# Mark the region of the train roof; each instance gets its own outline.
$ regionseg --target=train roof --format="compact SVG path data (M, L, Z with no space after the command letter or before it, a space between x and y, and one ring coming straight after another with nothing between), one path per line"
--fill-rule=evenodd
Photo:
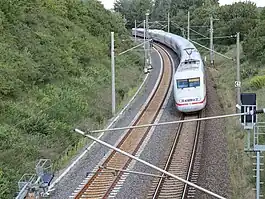
M190 68L188 67L193 68L195 69L200 67L199 66L201 62L200 60L192 59L188 59L180 63L180 67L184 69L182 70L185 70L185 68Z
M180 63L179 66L176 71L178 73L184 74L193 71L199 71L203 72L204 63L203 62L201 58L201 56L194 44L192 43L188 40L180 36L160 30L156 29L148 29L152 36L152 34L156 34L161 36L168 40L172 40L173 45L177 47L179 50L181 55L180 59ZM137 28L137 31L141 32L145 30L142 28ZM132 29L135 30L135 28Z

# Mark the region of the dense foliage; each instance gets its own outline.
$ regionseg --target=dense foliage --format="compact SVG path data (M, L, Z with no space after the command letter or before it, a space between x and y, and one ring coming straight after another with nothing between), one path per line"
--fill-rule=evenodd
M76 146L80 137L71 131L75 127L91 128L100 127L111 115L110 84L111 80L109 51L110 47L110 32L114 31L116 35L116 47L117 52L123 51L132 45L122 19L119 14L108 11L96 0L81 1L77 0L1 0L0 5L0 97L1 117L0 134L0 198L6 199L11 197L17 187L16 183L23 173L32 173L37 159L42 158L51 158L54 162L70 146ZM133 53L117 58L116 68L117 98L118 104L124 98L130 89L138 84L141 72L138 53Z
M135 26L135 20L139 22L139 21L143 21L145 18L145 13L147 12L151 13L153 8L153 0L117 0L114 5L114 9L115 11L120 13L125 17L127 29Z
M245 40L243 44L244 50L245 53L247 57L251 62L255 62L255 66L258 67L263 67L263 64L265 64L265 55L264 57L265 49L265 26L264 28L265 19L261 18L256 27L250 31Z
M191 32L191 38L197 39L199 35L194 32L195 31L199 32L205 36L209 36L210 16L211 14L214 19L214 37L227 36L234 36L239 31L241 35L241 41L244 41L250 44L257 43L261 40L260 43L264 43L259 35L263 35L262 24L265 17L265 11L256 7L256 4L249 1L234 3L231 5L220 6L218 0L191 0L187 1L177 0L155 0L153 3L149 0L142 0L140 4L138 0L117 0L115 4L115 10L121 13L127 21L127 27L130 28L134 27L134 20L137 19L138 24L145 19L145 14L149 9L151 12L151 19L154 21L167 21L167 14L170 13L171 21L171 32L186 36L187 36L187 14L189 10L191 14L190 24L192 29ZM235 44L235 38L227 39L215 39L214 44L227 45ZM202 41L203 44L208 44L210 41ZM245 42L244 49L249 48ZM264 47L261 45L256 47L258 48ZM257 51L262 54L260 50ZM247 41L252 39L252 41ZM248 53L247 50L244 51Z

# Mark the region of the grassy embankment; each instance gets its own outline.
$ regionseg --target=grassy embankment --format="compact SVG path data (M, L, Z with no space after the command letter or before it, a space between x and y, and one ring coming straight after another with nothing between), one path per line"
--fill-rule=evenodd
M255 154L243 152L246 145L244 136L246 136L246 131L244 131L238 119L236 118L230 118L226 120L226 132L228 143L228 154L229 162L232 198L237 199L244 199L255 198L255 192L251 189L255 187L255 178L252 177L256 174L251 170L255 167L251 164L256 160L251 157ZM208 70L215 83L219 98L226 114L235 113L236 95L234 84L236 76L236 63L220 57L216 55L215 68L208 68ZM262 88L263 82L255 77L250 77L249 72L254 73L256 75L260 75L264 74L264 69L251 69L251 66L244 58L243 52L241 52L242 62L241 68L242 86L242 92L255 92L257 95L257 102L260 107L265 104L264 88ZM231 57L235 57L236 53L235 46L231 46L225 55ZM262 178L264 179L264 174L262 174Z
M46 1L24 0L14 1L2 0L0 4L0 77L1 118L0 135L0 199L11 198L17 187L17 182L23 173L32 173L36 162L39 158L50 158L55 164L55 169L61 168L73 154L88 142L71 131L76 127L84 129L102 128L111 116L111 77L109 52L110 46L110 32L114 31L118 37L116 39L116 52L120 52L133 45L129 40L129 35L124 26L122 18L116 14L105 10L101 4L94 0L89 0L85 2L72 0L52 1ZM134 52L117 58L116 67L117 104L128 99L129 94L142 80L141 60L138 53Z

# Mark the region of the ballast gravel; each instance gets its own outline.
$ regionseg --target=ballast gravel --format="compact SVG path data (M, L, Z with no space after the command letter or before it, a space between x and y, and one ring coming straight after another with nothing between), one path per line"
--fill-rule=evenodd
M230 181L228 159L228 147L226 137L225 127L225 123L224 119L219 119L217 120L210 120L206 122L204 133L204 138L201 165L200 173L198 181L198 185L209 190L226 198L230 198L230 192L229 185ZM214 87L214 82L211 78L209 72L207 74L207 86L208 100L206 110L206 116L213 116L220 115L224 114L217 93L216 89ZM198 199L214 199L215 197L209 195L201 192L202 191L197 191L198 195Z

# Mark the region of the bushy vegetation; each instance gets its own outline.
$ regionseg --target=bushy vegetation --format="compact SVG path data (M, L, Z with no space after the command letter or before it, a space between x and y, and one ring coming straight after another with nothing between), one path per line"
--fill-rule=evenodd
M111 115L111 91L110 84L111 80L110 65L110 32L114 31L116 35L116 51L120 52L132 45L122 18L119 14L108 11L96 0L81 1L77 0L59 0L55 1L49 0L1 0L0 5L0 105L1 111L0 116L1 120L0 131L0 198L6 199L11 198L17 187L16 183L23 173L33 172L36 160L40 158L50 158L56 162L63 152L78 144L80 137L71 131L75 127L84 127L94 128L102 126ZM139 54L135 52L117 58L116 68L117 98L118 104L126 97L127 93L141 81L141 62Z
M253 87L255 89L260 89L265 86L265 76L257 76L253 77L250 81L250 83L251 87Z

